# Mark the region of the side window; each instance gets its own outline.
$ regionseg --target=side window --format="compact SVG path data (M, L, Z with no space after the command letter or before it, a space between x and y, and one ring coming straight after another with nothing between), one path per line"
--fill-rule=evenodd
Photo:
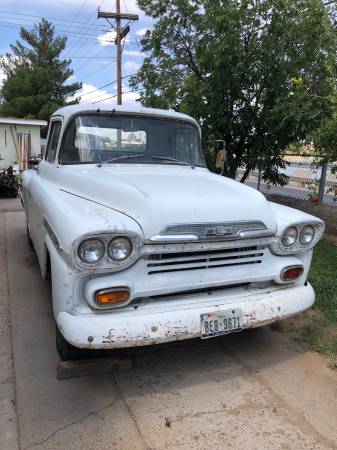
M46 151L45 159L49 162L54 162L57 148L58 145L61 126L61 122L59 121L53 121L51 125Z

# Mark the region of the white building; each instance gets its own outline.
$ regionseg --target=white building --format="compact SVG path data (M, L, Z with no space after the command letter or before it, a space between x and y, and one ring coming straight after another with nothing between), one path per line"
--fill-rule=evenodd
M41 152L41 136L40 132L42 127L47 125L47 121L39 120L31 120L12 118L4 118L0 117L0 170L7 168L12 165L18 165L22 169L27 168L27 160L34 155L39 155Z

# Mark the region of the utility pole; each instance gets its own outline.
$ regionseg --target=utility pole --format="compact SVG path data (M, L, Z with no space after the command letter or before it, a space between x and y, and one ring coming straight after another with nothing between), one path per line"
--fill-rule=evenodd
M122 104L122 54L123 50L122 41L127 35L130 31L130 26L129 24L133 21L139 20L139 16L136 14L121 13L120 0L116 0L116 12L105 12L98 10L98 18L102 18L106 19L116 32L115 44L117 47L117 104L120 105ZM122 27L122 23L123 19L128 21L126 25ZM111 23L110 19L115 19L115 23Z

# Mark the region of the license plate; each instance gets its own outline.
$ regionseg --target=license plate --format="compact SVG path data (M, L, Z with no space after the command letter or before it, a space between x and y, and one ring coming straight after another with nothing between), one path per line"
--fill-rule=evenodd
M242 329L242 313L240 309L231 309L212 313L201 314L201 338L203 339L217 336L239 331Z

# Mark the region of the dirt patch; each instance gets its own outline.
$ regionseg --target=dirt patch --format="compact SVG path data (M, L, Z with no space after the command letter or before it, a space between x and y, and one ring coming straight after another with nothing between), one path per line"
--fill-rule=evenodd
M335 323L329 321L318 309L312 309L310 310L298 315L273 324L269 327L274 331L280 332L286 334L296 345L297 351L303 351L312 350L328 357L327 364L331 369L337 369L337 328Z
M328 234L326 232L323 238L324 241L337 246L337 235L335 234Z

